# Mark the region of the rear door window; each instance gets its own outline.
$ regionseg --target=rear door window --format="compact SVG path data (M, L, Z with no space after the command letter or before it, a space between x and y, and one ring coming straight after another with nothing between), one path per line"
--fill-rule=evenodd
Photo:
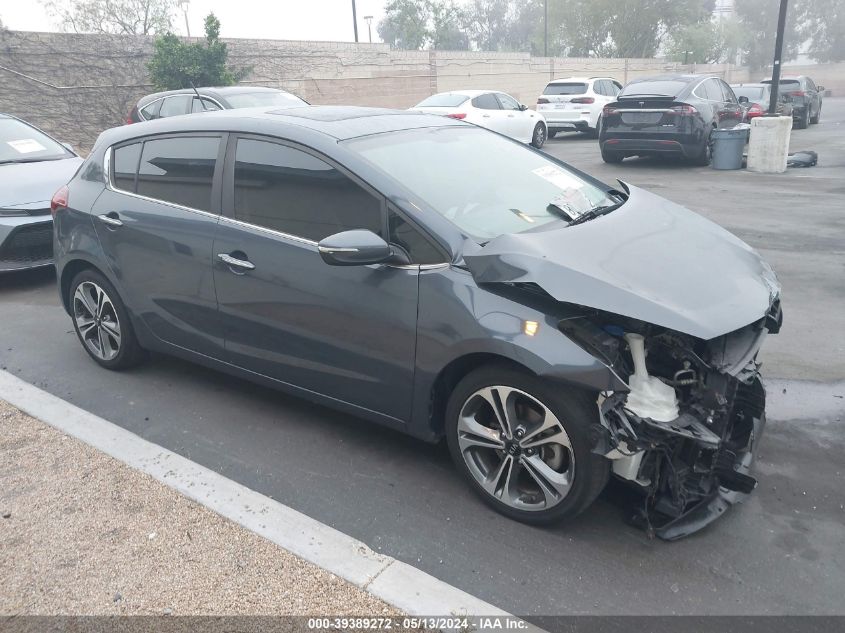
M488 93L479 96L472 99L472 105L477 108L488 110L496 110L500 109L499 101L496 98L492 93Z
M114 188L133 193L136 191L136 178L140 156L141 155L142 143L134 143L117 148L113 151L112 168L112 181Z
M234 172L234 215L237 220L315 242L335 233L355 229L367 229L384 237L382 203L379 199L332 165L311 154L296 148L269 141L240 138L237 142Z
M162 118L181 115L187 113L192 97L189 95L178 95L176 96L168 97L164 99L157 117Z
M140 112L144 120L153 120L158 118L158 114L163 102L163 99L159 99L149 104L141 109Z
M455 107L459 106L469 99L467 96L459 94L447 93L442 93L433 95L418 103L416 107Z
M212 211L212 203L211 199L213 180L220 141L219 137L202 137L181 136L168 138L149 140L144 143L137 179L137 194L182 206L205 211Z
M544 90L543 94L548 95L577 95L584 94L587 90L587 84L575 82L564 82L560 83L549 83Z

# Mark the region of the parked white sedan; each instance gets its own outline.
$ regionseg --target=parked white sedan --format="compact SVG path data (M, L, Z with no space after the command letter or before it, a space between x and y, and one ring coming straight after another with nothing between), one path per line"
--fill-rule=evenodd
M530 144L537 148L542 147L547 137L547 127L544 117L536 111L527 108L510 95L501 92L485 90L467 90L439 93L429 97L409 110L441 115L466 121L498 132L521 142Z

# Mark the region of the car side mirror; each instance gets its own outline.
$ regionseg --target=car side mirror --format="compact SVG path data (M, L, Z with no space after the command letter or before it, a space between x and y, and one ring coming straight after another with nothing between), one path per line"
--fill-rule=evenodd
M394 257L394 249L380 237L371 231L367 230L350 230L334 234L325 238L318 243L318 250L323 260L329 265L342 266L354 266L375 264L385 262Z
M823 92L825 90L824 86L819 85L815 88L817 88L817 92Z
M519 108L520 111L524 111L528 110L528 106L525 105L525 104L521 104L520 103Z
M749 98L746 96L741 96L738 98L738 102L741 104L745 104L749 103Z

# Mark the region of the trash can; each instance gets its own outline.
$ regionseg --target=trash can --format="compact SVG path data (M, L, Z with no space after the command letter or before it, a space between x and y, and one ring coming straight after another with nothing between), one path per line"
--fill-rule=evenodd
M711 134L712 144L712 157L711 168L719 170L734 170L742 168L743 151L748 138L748 127L739 127L727 129L715 129Z

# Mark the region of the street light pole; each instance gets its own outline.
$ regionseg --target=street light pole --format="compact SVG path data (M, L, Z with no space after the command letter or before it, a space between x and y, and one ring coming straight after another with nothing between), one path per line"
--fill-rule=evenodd
M188 37L190 38L190 33L188 15L188 8L190 0L181 0L180 4L182 8L185 20L186 32Z
M783 43L788 0L780 0L780 6L775 47L775 53L774 57L770 99L768 110L768 115L775 115L777 106L779 91L779 85L781 74L781 67Z
M358 35L357 21L356 10L356 0L352 0L352 14L353 18L354 36L354 40L357 44L359 40Z
M373 19L373 15L367 15L369 16L364 16L363 19L367 22L368 28L368 37L369 43L373 43L372 42L371 23Z
M544 0L544 57L548 57L548 0Z

